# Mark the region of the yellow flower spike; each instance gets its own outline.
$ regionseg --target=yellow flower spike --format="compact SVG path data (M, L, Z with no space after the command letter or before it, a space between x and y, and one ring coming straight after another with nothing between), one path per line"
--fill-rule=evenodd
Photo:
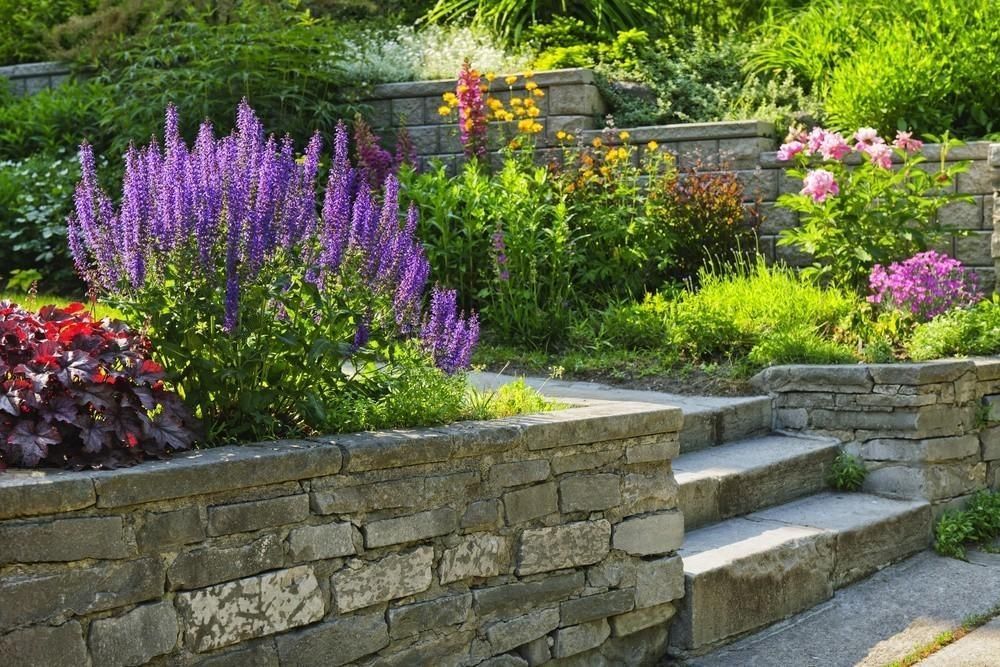
M525 84L525 89L528 91L532 91L538 89L538 85L535 81L530 81Z
M486 73L485 77L487 81L491 83L495 80L496 76L495 72L490 71Z
M655 151L658 149L659 145L655 140L652 140L648 142L646 146L647 150L651 151Z
M537 88L532 91L533 95L537 97L544 97L545 93L542 89L538 88Z
M508 86L512 85L517 81L518 77L514 75L510 75L505 78L505 82Z
M626 131L622 130L624 131L619 132L619 139L622 141L626 141L630 138L630 134Z
M443 105L438 108L439 115L444 116L450 116L452 109L447 105Z
M603 144L602 140L598 137L596 137L592 140L592 144L594 148L600 148Z

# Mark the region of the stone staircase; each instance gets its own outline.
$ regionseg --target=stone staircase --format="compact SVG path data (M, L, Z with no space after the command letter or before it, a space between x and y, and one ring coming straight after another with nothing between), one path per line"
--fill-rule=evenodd
M671 627L671 653L677 660L705 654L738 638L832 598L834 591L928 546L931 534L931 510L926 502L893 500L863 493L842 493L830 491L826 479L839 447L837 440L772 433L770 407L762 408L751 398L700 411L689 434L686 408L681 454L673 463L678 489L679 506L685 515L685 543L680 551L684 564L686 593ZM740 427L708 438L697 435L703 421L723 421Z
M931 541L932 512L927 502L895 500L864 493L839 493L829 489L826 479L839 447L837 440L772 432L771 400L766 397L694 397L613 388L591 383L527 379L528 384L540 388L546 395L574 402L594 400L619 400L676 405L685 413L680 456L673 461L679 504L685 518L685 537L682 549L686 593L670 626L671 664L698 663L695 658L831 598L836 590L927 547ZM473 380L483 387L504 382L495 376L481 375Z

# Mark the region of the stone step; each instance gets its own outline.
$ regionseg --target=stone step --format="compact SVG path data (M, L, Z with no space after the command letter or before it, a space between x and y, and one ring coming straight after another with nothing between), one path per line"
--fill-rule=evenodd
M708 396L691 396L641 390L621 389L606 384L526 377L524 382L549 397L580 404L596 401L632 401L677 406L684 412L684 423L680 436L681 452L687 452L700 450L770 432L772 427L771 399L766 396L740 396L730 397ZM516 377L494 373L474 372L469 374L471 383L479 389L491 389L515 380Z
M927 502L894 500L860 493L822 493L688 532L681 550L685 572L685 596L670 630L672 650L679 655L698 655L829 599L835 590L920 550L931 542L931 511Z
M684 515L686 532L710 523L738 516L826 489L830 468L839 448L838 442L832 439L773 434L766 436L724 444L711 448L682 454L672 463L678 487L678 504Z

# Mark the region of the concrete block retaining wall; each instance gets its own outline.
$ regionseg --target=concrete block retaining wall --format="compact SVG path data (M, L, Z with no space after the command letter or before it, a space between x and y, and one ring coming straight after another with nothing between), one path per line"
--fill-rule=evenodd
M774 402L774 420L776 429L821 433L840 437L849 451L863 459L869 471L864 488L868 491L892 497L929 500L937 512L959 506L971 493L986 488L1000 489L1000 359L979 359L906 364L879 364L848 366L781 366L762 371L754 380L757 386L770 394Z
M679 549L684 532L670 460L677 455L681 413L677 408L636 403L599 403L541 415L402 432L373 433L205 450L116 471L82 472L6 471L0 480L0 663L15 665L184 665L536 665L551 659L557 664L654 664L665 650L669 622L684 588Z

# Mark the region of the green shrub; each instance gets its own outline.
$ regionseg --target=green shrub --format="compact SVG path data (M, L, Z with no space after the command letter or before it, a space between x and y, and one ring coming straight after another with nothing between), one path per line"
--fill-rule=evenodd
M0 161L0 266L4 275L14 271L35 269L41 273L41 290L61 293L80 293L82 285L77 278L66 246L66 218L72 209L74 186L81 173L75 159L65 153L53 158L46 155L35 156L21 161ZM0 276L0 284L5 284L7 275Z
M906 345L908 355L916 361L959 355L991 355L1000 353L1000 296L994 294L992 299L983 301L969 309L959 309L940 315L929 322L917 325Z
M985 490L976 493L963 510L946 511L935 527L935 550L940 554L965 560L966 545L970 543L982 543L991 541L1000 535L1000 492Z
M108 87L94 83L76 83L70 82L57 88L44 90L34 95L10 99L6 103L0 102L0 159L21 160L37 153L55 153L61 151L72 151L85 139L98 147L107 146L110 128L102 126L101 118L112 108L111 93Z
M47 59L46 38L50 28L76 14L90 13L99 4L97 0L0 0L0 49L0 65L13 64L38 61Z
M866 467L861 459L841 450L833 462L828 479L829 484L835 489L843 491L856 491L861 488L867 473Z
M776 331L762 338L748 354L747 361L752 368L759 368L774 365L797 363L802 364L841 364L857 362L857 356L850 348L822 336L814 329L807 327L798 327L786 330Z
M756 73L792 72L807 89L823 101L833 126L846 130L869 125L886 133L911 127L937 134L949 131L961 137L978 137L1000 129L1000 92L994 84L1000 61L1000 15L993 0L902 0L895 2L852 0L819 0L799 10L779 13L761 26L747 68Z

